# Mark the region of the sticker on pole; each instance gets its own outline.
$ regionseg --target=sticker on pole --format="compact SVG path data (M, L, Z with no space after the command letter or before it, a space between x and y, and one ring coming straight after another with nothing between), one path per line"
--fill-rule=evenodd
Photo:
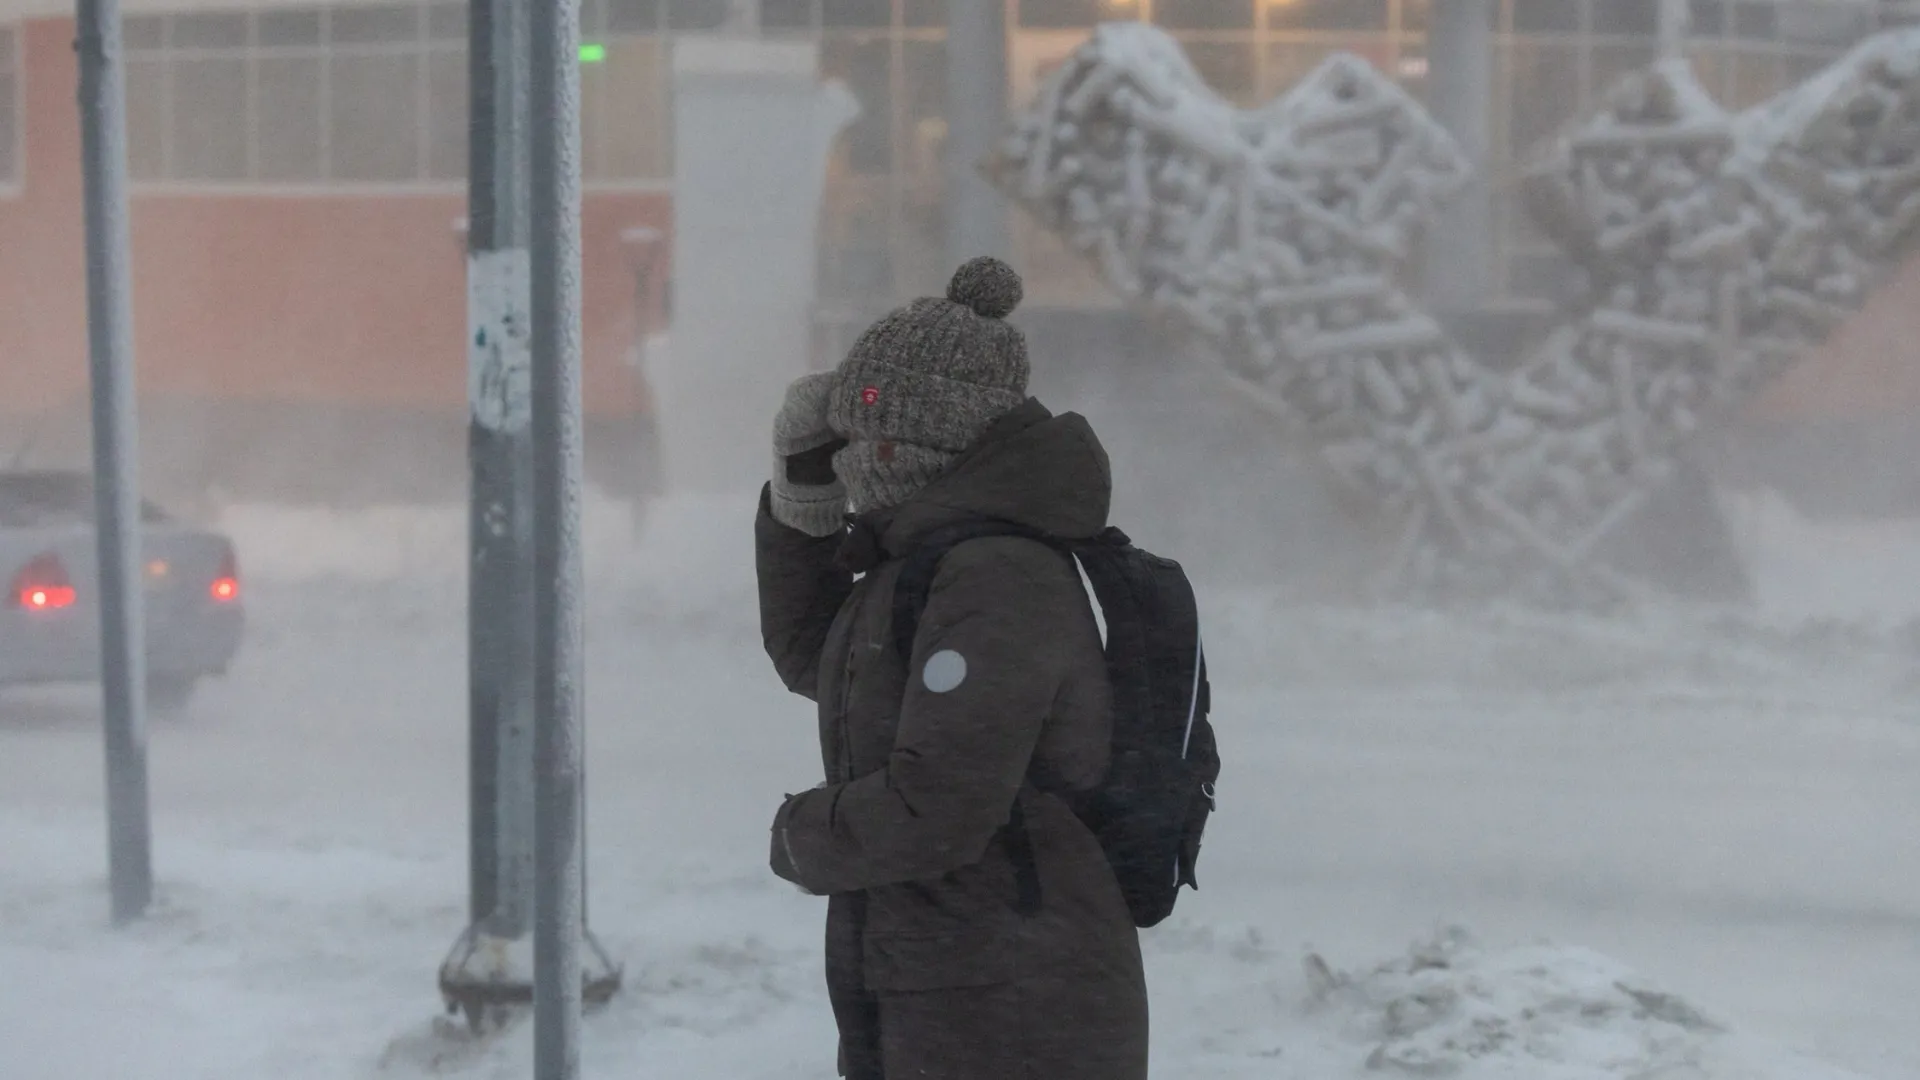
M526 248L472 253L468 258L469 372L469 400L473 421L491 431L508 433L526 430L531 420L530 353L530 259Z

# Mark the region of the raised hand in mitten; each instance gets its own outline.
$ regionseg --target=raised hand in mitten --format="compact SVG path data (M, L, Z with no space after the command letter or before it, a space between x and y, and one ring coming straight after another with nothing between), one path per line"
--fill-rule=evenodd
M789 387L783 405L775 419L773 432L774 474L771 489L771 512L778 522L814 537L828 537L846 527L847 493L832 466L833 455L847 443L833 432L826 419L834 374L829 372L802 377Z

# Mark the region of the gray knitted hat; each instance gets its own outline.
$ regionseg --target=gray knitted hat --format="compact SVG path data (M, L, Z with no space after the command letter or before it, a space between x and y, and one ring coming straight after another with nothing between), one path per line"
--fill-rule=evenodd
M960 267L943 298L921 298L887 315L865 331L837 370L829 405L829 424L850 443L834 457L835 473L844 481L856 511L899 505L946 469L999 419L1025 401L1030 371L1025 339L1019 330L1002 320L1018 306L1023 292L1019 275L999 260L980 256Z

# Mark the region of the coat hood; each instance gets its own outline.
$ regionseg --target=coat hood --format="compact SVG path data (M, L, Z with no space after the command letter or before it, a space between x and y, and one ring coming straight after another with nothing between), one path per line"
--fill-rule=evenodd
M1010 521L1062 539L1087 539L1106 529L1112 494L1111 468L1107 453L1085 418L1072 412L1056 416L1031 398L997 422L954 466L898 507L883 512L885 520L873 522L887 551L897 555L913 548L928 532L971 517Z

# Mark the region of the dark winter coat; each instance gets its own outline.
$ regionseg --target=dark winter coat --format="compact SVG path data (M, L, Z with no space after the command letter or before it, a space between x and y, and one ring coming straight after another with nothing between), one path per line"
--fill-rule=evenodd
M757 538L763 636L773 662L789 688L818 702L826 785L788 799L774 821L771 862L777 875L829 897L826 974L841 1033L842 1074L861 1080L1139 1080L1147 1074L1147 1003L1136 929L1098 842L1064 802L1027 782L1035 766L1054 783L1091 787L1106 771L1112 719L1099 631L1076 569L1069 559L1037 541L998 537L963 544L942 561L920 623L911 664L903 666L892 636L892 595L902 556L938 527L979 515L1009 520L1066 538L1090 537L1105 528L1111 488L1108 458L1084 419L1028 403L1002 421L953 468L902 506L866 517L848 538L812 539L760 513ZM1003 829L1018 797L1041 889L1037 912L1020 914L1015 867ZM965 660L965 678L944 693L928 688L928 658L949 650Z

